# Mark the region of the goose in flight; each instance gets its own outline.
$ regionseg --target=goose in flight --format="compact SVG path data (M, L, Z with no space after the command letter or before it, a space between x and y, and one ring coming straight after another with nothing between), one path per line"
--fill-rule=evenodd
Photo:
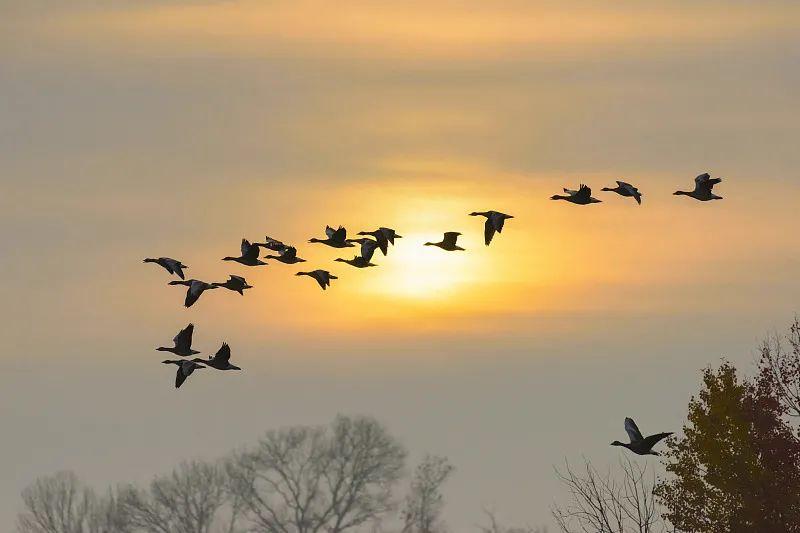
M641 206L641 201L642 195L637 188L630 184L622 181L616 181L617 187L613 188L607 187L602 188L602 191L614 192L624 197L633 197Z
M272 251L281 252L288 247L284 243L276 239L266 236L264 243L253 243L253 246L263 247L268 249Z
M373 267L378 265L370 262L370 260L365 258L361 256L356 255L351 259L336 258L334 261L346 263L354 267L359 268Z
M163 351L170 352L176 355L186 357L201 353L191 348L194 325L191 323L186 327L179 331L177 335L173 338L174 347L159 347L155 349L158 351Z
M227 343L223 343L221 347L214 356L207 359L206 360L198 358L193 359L192 361L219 370L241 370L241 368L230 363L231 354L229 345Z
M331 226L326 226L326 239L310 238L309 243L321 243L336 248L354 247L354 245L347 240L347 232L344 227L340 226L335 231Z
M223 258L224 261L234 261L246 266L258 266L267 264L259 259L259 246L255 244L251 244L248 240L242 238L241 247L241 257L234 257L228 256Z
M484 212L474 212L470 213L470 216L482 216L486 217L485 227L484 229L485 245L488 246L492 240L495 232L501 233L506 219L514 218L513 216L491 210Z
M583 184L581 184L578 190L572 190L565 188L562 190L568 195L553 195L550 200L564 200L579 205L587 205L593 203L600 203L601 201L591 196L591 188Z
M338 277L325 270L318 269L310 272L297 272L295 276L308 276L314 278L318 283L324 291L330 284L330 280L338 279Z
M176 274L180 279L185 279L183 269L189 268L181 262L181 261L166 257L161 257L157 258L146 258L142 261L145 263L155 263L161 266L171 274Z
M617 441L611 443L612 446L622 446L639 455L659 455L659 453L652 450L653 446L663 439L671 435L672 432L659 433L647 437L643 437L635 422L630 418L625 418L625 430L630 438L630 443L624 443Z
M356 243L360 244L360 256L369 262L373 256L375 251L379 246L378 241L372 239L364 238L360 238L358 239L349 239L349 242Z
M458 232L445 232L442 241L437 243L430 242L426 242L424 246L436 246L444 250L449 251L464 251L464 248L457 246L456 242L458 237L462 234Z
M274 259L285 264L295 264L301 262L305 262L305 259L297 257L297 251L295 247L291 246L287 246L280 250L278 255L268 255L264 257L267 259Z
M172 281L167 284L172 285L183 285L188 287L185 300L185 307L191 307L199 298L204 291L219 288L213 284L194 279L179 281Z
M175 364L178 368L176 373L175 388L180 388L181 386L186 380L195 370L205 367L196 360L163 360L162 364Z
M695 189L692 191L676 191L673 195L686 195L700 201L706 201L722 199L722 197L717 195L712 192L714 186L723 180L720 178L713 178L707 173L703 173L695 178Z
M362 231L358 233L358 235L371 236L375 238L378 248L380 249L384 256L386 256L388 252L388 245L390 244L394 245L394 240L397 238L402 238L402 236L396 234L395 230L385 227L381 227L373 231ZM353 242L357 242L354 239Z
M243 295L243 290L253 288L246 281L244 277L233 275L229 275L229 279L223 283L216 282L211 284L216 287L220 287L225 288L232 291L237 292L241 295Z

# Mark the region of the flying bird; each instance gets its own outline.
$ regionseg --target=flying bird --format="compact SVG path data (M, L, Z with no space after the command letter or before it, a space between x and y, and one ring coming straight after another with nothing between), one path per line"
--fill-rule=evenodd
M607 187L602 188L602 191L614 192L624 197L633 197L641 206L641 201L642 195L637 188L630 184L622 181L616 181L617 187L613 188Z
M364 238L357 239L349 239L349 242L356 243L360 244L360 256L367 261L371 260L373 256L375 251L379 246L378 241L372 239Z
M346 263L357 268L362 268L378 266L375 264L370 262L370 260L365 258L361 256L356 255L351 259L336 258L334 261Z
M297 257L297 251L295 247L291 246L287 246L279 251L279 255L266 255L265 258L268 259L274 259L282 263L287 264L295 264L301 262L305 262L305 259Z
M287 246L282 242L276 239L266 236L264 243L253 243L254 246L263 247L268 249L272 251L280 252L284 250Z
M314 278L318 283L324 291L330 284L330 280L338 279L338 277L325 270L318 269L310 272L297 272L295 276L308 276Z
M436 246L444 250L449 251L464 251L464 248L457 246L456 242L458 237L462 234L458 232L445 232L442 241L437 243L430 242L426 242L424 246Z
M470 216L482 216L486 217L485 225L484 229L485 245L488 246L492 240L495 232L501 233L506 219L514 218L513 216L491 210L484 212L474 212L470 213Z
M161 266L171 274L176 274L179 278L184 279L183 269L188 267L181 262L181 261L166 257L160 257L158 258L146 258L142 261L145 263L155 263Z
M370 236L374 237L381 252L386 256L388 252L388 245L390 244L394 245L394 240L397 238L402 238L402 236L396 234L395 230L385 227L381 227L373 231L362 231L357 234L360 235Z
M335 231L331 226L326 226L326 239L310 238L309 243L319 243L327 245L334 248L338 248L353 247L354 245L347 240L347 232L344 227L340 226Z
M174 347L159 347L155 349L158 351L163 351L170 352L176 355L186 357L200 353L199 351L194 350L191 348L194 325L190 323L184 329L180 330L173 340Z
M219 370L241 370L241 368L230 363L231 354L229 345L227 343L223 343L221 347L214 356L207 359L206 360L198 358L191 360L196 363L200 363L206 366Z
M639 455L659 455L659 453L652 450L653 446L665 438L673 434L672 432L659 433L647 437L643 437L635 422L630 418L625 418L625 430L630 438L630 443L624 443L617 441L611 443L612 446L622 446Z
M186 380L195 370L203 368L204 366L196 362L196 360L163 360L162 364L174 364L178 366L175 382L175 388L180 388L181 386Z
M248 284L245 278L239 276L233 275L229 275L229 279L223 283L216 282L211 284L216 287L220 287L225 288L232 291L237 292L241 295L243 295L243 290L252 288L252 286Z
M704 173L695 178L695 189L692 191L676 191L673 195L686 195L700 201L706 201L722 199L722 197L717 195L712 192L714 186L723 180L720 178L711 178L710 174Z
M572 190L565 188L562 190L568 195L553 195L550 200L564 200L579 205L587 205L593 203L600 203L601 201L591 196L591 188L583 184L581 184L578 190Z
M172 281L167 284L172 285L183 285L188 287L185 300L185 307L190 307L197 301L204 291L219 288L216 285L195 279L189 279L191 280L177 281Z
M241 257L234 257L228 256L223 258L224 261L234 261L246 266L258 266L267 264L259 259L259 245L251 244L247 239L242 239L241 246Z

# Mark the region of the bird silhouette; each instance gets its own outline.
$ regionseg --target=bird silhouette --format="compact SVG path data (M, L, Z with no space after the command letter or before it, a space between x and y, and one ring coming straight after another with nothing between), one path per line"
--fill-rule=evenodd
M375 264L370 262L370 260L358 255L350 259L336 258L334 261L346 263L357 268L362 268L378 266Z
M178 366L175 382L175 389L179 388L194 371L203 368L204 366L196 362L196 360L163 360L162 364L174 364Z
M550 200L564 200L579 205L587 205L593 203L600 203L601 201L591 196L591 188L583 184L581 184L578 190L572 190L565 188L562 190L568 195L553 195Z
M340 226L335 231L331 226L326 226L326 239L310 238L309 243L320 243L331 247L338 248L353 247L354 245L347 240L347 232L344 227Z
M723 199L722 197L717 195L712 192L714 186L723 180L720 178L711 178L708 173L703 173L695 178L695 189L691 191L676 191L673 195L682 195L689 196L700 201L706 201Z
M491 242L494 236L495 232L501 233L506 219L514 218L513 216L491 210L484 212L474 212L470 213L470 216L482 216L486 217L484 228L485 245L488 246Z
M254 246L263 247L272 251L280 252L284 250L287 246L282 242L276 239L266 236L264 243L253 243Z
M252 244L246 239L242 239L241 246L241 257L236 257L228 256L223 258L224 261L234 261L246 266L259 266L268 264L259 259L259 253L260 249L258 245Z
M146 258L142 261L145 263L154 263L160 265L171 274L175 274L181 279L185 279L184 276L183 269L189 268L181 262L181 261L166 257L161 257L157 258Z
M205 359L196 358L191 361L202 364L217 370L241 370L241 368L230 363L231 352L228 343L223 343L221 347L214 356L204 360Z
M164 351L172 353L179 356L186 357L200 353L199 351L194 350L191 348L194 325L190 322L184 329L180 330L173 340L174 347L159 347L155 349L158 351Z
M388 252L388 245L390 244L394 245L394 240L397 238L402 238L402 236L396 234L395 230L385 227L381 227L373 231L362 231L357 234L359 235L370 236L374 237L381 252L386 256Z
M445 232L442 241L435 243L431 242L427 242L423 245L428 246L436 246L444 250L449 251L464 251L464 248L457 246L456 242L461 233L457 232Z
M622 181L616 181L617 187L613 188L605 187L601 189L602 191L613 192L625 197L633 197L640 206L641 204L642 195L637 188L630 184Z
M215 282L211 284L215 287L220 287L225 288L232 291L237 292L241 295L243 295L243 290L252 288L252 286L248 284L245 278L239 276L233 275L229 275L229 279L223 283Z
M172 281L167 284L172 285L183 285L188 287L184 304L187 308L192 306L206 290L210 290L218 288L216 285L195 279L191 279L189 280L177 281Z
M316 280L320 287L324 290L330 285L330 281L338 278L338 277L325 270L318 269L313 271L307 272L297 272L295 276L307 276L311 277Z
M264 259L273 259L287 265L293 265L297 263L305 263L306 260L301 258L297 257L297 249L293 246L288 246L278 252L281 255L267 255Z
M639 455L660 455L659 453L652 450L653 446L665 438L673 434L672 432L660 433L652 435L647 437L643 437L636 424L632 418L625 417L625 429L630 439L630 443L623 443L619 441L615 441L610 444L613 446L622 446Z

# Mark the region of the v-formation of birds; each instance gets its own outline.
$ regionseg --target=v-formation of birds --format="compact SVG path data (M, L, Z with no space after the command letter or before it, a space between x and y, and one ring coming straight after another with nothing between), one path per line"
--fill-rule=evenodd
M375 251L380 250L386 257L389 245L395 246L395 239L403 238L394 229L381 227L373 231L361 231L357 239L348 239L346 229L341 226L337 229L327 226L325 239L311 238L308 242L323 244L333 248L348 248L359 247L359 253L351 259L338 258L334 261L345 263L357 268L377 267L372 261ZM178 389L195 370L210 368L221 371L242 369L230 363L231 351L227 343L223 343L214 356L207 359L189 357L201 353L192 349L193 324L189 324L173 338L174 347L158 347L157 351L167 351L183 358L162 361L177 366L175 385ZM195 279L186 280L183 270L189 268L180 261L166 257L143 259L147 262L157 263L171 274L179 276L180 280L169 281L169 285L182 285L187 287L184 304L187 308L192 306L205 291L222 287L243 295L245 290L252 288L242 276L230 275L227 281L210 283ZM241 255L237 257L229 256L222 259L254 267L268 264L260 258L260 249L264 248L277 254L268 254L262 259L270 259L290 265L306 261L297 256L297 248L267 236L264 243L256 243L243 239L241 245ZM612 446L622 446L639 455L659 455L651 448L672 433L661 433L644 438L632 418L625 418L625 428L631 443L613 442ZM723 199L712 192L713 187L721 182L721 178L712 178L707 172L696 177L694 189L690 191L676 191L673 195L685 195L702 202ZM487 247L496 233L501 233L506 221L514 216L492 210L483 212L473 212L468 215L485 217L484 232L484 242ZM563 188L564 194L553 195L550 200L562 200L578 205L588 205L602 202L592 196L591 188L582 183L577 190ZM614 192L624 197L632 198L641 205L643 195L634 185L618 180L616 187L604 187L601 191ZM441 242L425 242L424 246L434 246L446 251L465 251L457 243L460 232L449 231L444 233ZM312 277L324 291L330 286L331 280L339 279L328 270L317 269L310 271L299 271L295 275Z

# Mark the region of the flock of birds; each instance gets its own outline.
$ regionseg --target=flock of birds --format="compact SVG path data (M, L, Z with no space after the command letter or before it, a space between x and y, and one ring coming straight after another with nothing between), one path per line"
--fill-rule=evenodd
M312 238L307 242L321 244L338 249L359 247L359 252L352 259L336 258L335 261L345 263L357 268L377 267L372 260L377 249L386 257L390 245L394 246L396 239L402 238L393 228L381 227L372 231L360 231L356 239L348 239L346 228L339 226L337 230L327 225L324 238ZM195 370L210 368L221 371L242 369L230 363L231 351L229 345L224 342L215 355L205 359L191 357L200 353L192 348L192 338L194 327L191 323L173 338L174 347L160 347L155 350L170 352L182 359L164 359L163 363L178 366L174 385L178 389ZM155 263L164 268L169 274L178 276L180 280L169 281L169 285L187 286L184 307L192 307L206 290L224 288L243 295L245 290L252 288L242 276L232 275L224 282L207 282L196 279L185 279L184 269L189 268L180 261L167 257L145 258L144 263ZM297 248L267 236L262 244L242 239L240 257L226 256L222 260L235 262L245 266L254 267L269 264L262 259L274 260L289 265L306 262L297 256ZM659 455L651 448L672 433L659 433L644 438L632 418L625 418L625 429L630 439L629 443L614 441L612 446L622 446L639 455ZM673 195L684 195L704 202L723 198L713 193L713 187L721 182L721 178L712 178L707 172L696 177L694 189L690 191L676 191ZM468 215L485 217L484 242L487 247L497 233L502 233L505 221L515 217L498 211L491 210L482 212L476 211ZM577 190L563 188L564 194L553 195L550 200L562 200L578 205L586 205L602 202L592 196L592 189L582 183ZM618 180L616 187L604 187L601 191L614 192L621 196L632 198L641 206L642 194L634 185ZM322 289L326 290L338 277L326 270L316 269L309 271L298 271L295 276L307 276L314 279ZM446 251L465 251L457 243L460 232L447 231L440 242L425 242L424 246L434 246ZM261 258L261 248L274 252Z

